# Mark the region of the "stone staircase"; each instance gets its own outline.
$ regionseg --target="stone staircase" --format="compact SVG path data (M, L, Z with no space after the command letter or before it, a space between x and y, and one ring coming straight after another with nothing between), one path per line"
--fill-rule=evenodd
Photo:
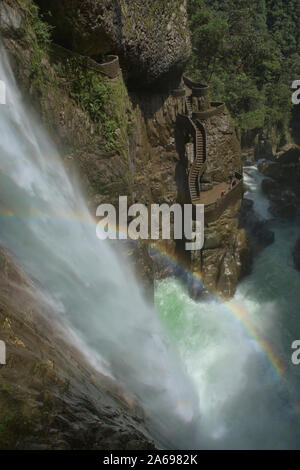
M186 114L181 116L189 123L189 129L193 129L194 147L194 160L189 172L188 178L188 182L191 201L193 205L205 204L205 219L207 224L218 219L230 204L235 202L242 197L243 187L243 180L242 175L239 175L237 184L232 188L228 190L228 184L223 184L213 186L210 182L206 181L201 182L207 166L206 157L206 133L205 128L201 122L203 118L204 120L220 112L224 109L224 103L211 103L214 109L201 112L193 110L193 95L189 90L193 84L190 80L185 79L186 91L185 102L186 106ZM204 95L206 87L202 84L197 87L197 92L196 96L199 96L199 90L203 90L201 96Z
M192 97L191 95L187 95L186 98L186 102L187 114L191 119L192 117L193 112L192 103Z
M200 194L200 179L204 172L206 168L206 159L205 136L204 131L200 129L198 122L193 122L195 131L196 138L195 143L195 159L193 164L190 170L189 177L189 188L190 192L191 200L193 204L199 204Z

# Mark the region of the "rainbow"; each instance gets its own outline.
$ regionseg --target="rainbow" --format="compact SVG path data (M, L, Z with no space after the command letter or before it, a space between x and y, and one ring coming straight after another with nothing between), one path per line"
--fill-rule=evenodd
M226 305L227 309L239 323L250 337L257 343L264 354L275 371L278 377L282 377L286 375L287 371L287 368L276 349L275 345L265 339L258 330L252 323L250 319L250 315L246 308L239 302L235 300L226 301L215 291L211 291L212 295L224 304ZM178 261L164 250L160 248L155 248L156 251L174 265L178 266L197 281L203 283L202 277L200 274L196 274L189 270L178 264Z
M283 378L287 372L287 367L276 350L276 347L271 342L266 340L252 323L250 319L250 315L246 308L240 303L233 299L232 301L225 302L217 292L211 292L213 296L225 304L228 310L241 325L248 335L254 339L269 362L272 366L279 378ZM7 217L19 219L30 218L38 219L42 217L56 220L60 220L83 223L87 225L97 227L95 226L102 222L97 222L91 217L85 216L81 216L77 214L67 215L63 214L47 215L49 214L41 215L40 213L30 212L27 214L18 215L8 210L5 211L1 210L0 217ZM158 244L151 249L161 256L175 267L179 267L184 272L199 282L203 283L201 275L193 273L178 263L177 259ZM126 231L116 227L117 238L123 238L127 235ZM300 404L296 406L296 407L300 414Z

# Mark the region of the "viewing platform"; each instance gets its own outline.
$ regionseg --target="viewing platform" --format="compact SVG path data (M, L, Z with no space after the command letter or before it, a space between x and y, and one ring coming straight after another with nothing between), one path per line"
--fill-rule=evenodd
M218 219L230 204L234 203L242 197L243 185L242 175L236 172L232 176L232 183L229 180L212 185L210 181L204 178L207 165L207 147L205 126L203 121L221 113L225 111L225 104L221 102L210 102L210 87L193 81L184 75L183 80L184 88L178 88L172 92L173 96L185 96L186 110L186 114L178 116L185 135L190 135L193 143L192 151L188 150L187 154L191 164L188 175L188 182L191 201L194 206L202 203L205 207L205 224L209 223Z

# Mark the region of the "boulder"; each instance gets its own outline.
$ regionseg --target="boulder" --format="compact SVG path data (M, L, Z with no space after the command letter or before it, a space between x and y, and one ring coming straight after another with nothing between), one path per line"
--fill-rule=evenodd
M278 162L262 162L258 167L259 171L269 179L267 180L263 180L262 187L263 192L273 201L279 200L277 201L285 200L289 198L291 202L300 201L300 164L298 161L298 153L299 149L294 146L288 151L282 154L282 157L278 157Z
M281 164L295 164L300 162L300 147L296 145L290 145L290 146L276 155L276 161Z
M234 295L239 277L238 268L235 257L233 253L227 252L223 259L220 269L218 283L218 290L221 294L223 298L228 299Z
M275 199L280 198L281 192L280 184L274 180L273 180L269 178L263 180L261 186L262 191L267 197L271 199Z
M280 217L286 219L292 219L296 216L297 210L297 208L295 204L294 204L290 201L282 199L280 199L272 201L269 209L270 213L275 217Z
M0 4L0 31L5 34L14 34L18 32L22 26L23 20L22 16L18 10L13 8L6 3L2 2Z
M253 205L253 201L245 198L243 201L242 206L239 217L240 226L244 228L249 236L254 254L256 254L274 242L275 238L274 232L270 230L268 226L269 222L261 218L254 210Z
M296 205L297 198L295 193L291 190L282 188L279 182L271 179L264 179L262 182L262 190L267 196L271 202L269 210L271 214L275 217L282 217L288 219L295 217L297 210L297 203Z
M120 56L122 67L129 79L134 79L136 85L147 86L153 82L166 76L170 79L180 76L190 52L190 39L187 24L187 14L184 0L173 1L135 0L87 0L83 1L79 0L37 0L48 22L54 26L54 40L59 44L79 53L96 59L108 53L114 53Z
M264 161L257 166L259 170L264 176L280 180L281 176L281 165L274 163L276 162Z

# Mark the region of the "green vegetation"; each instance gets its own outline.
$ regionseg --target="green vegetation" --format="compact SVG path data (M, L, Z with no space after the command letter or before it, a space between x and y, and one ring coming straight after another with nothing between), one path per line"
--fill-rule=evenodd
M244 135L249 131L264 129L276 129L282 137L287 131L291 114L291 82L300 77L300 5L298 0L221 0L189 0L188 7L193 50L189 71L193 78L210 83L213 88L214 98L225 101L237 125Z
M70 95L81 108L88 113L92 121L96 124L100 124L105 148L108 151L117 151L121 153L126 153L127 130L126 101L126 89L123 80L112 81L100 73L85 67L83 60L80 56L69 57L65 62L59 62L56 67L57 73L65 82L69 89Z
M37 5L31 0L17 0L23 11L26 19L23 34L24 40L29 43L32 50L31 59L31 94L37 98L37 102L40 103L47 98L49 88L67 88L71 97L82 109L88 113L90 118L96 125L100 125L103 138L103 145L106 151L114 151L127 155L127 124L130 124L131 116L127 116L126 105L126 89L122 79L114 82L97 72L87 68L84 58L75 55L65 59L55 61L55 72L47 65L51 51L51 26L47 24L41 14ZM43 105L40 110L43 114Z
M41 67L42 60L48 52L51 41L51 33L52 27L45 22L44 22L39 13L39 7L31 0L18 0L19 5L21 6L25 14L26 22L26 26L24 32L24 39L30 43L33 49L33 53L31 59L31 70L33 78L40 82L43 67Z

